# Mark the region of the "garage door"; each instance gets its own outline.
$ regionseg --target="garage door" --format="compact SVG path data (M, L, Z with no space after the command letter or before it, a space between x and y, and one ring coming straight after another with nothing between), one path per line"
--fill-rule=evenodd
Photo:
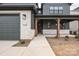
M16 40L20 39L20 19L19 14L0 14L0 40Z

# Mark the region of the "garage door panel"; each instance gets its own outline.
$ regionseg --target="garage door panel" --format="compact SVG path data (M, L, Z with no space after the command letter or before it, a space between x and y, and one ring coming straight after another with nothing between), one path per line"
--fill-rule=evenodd
M20 19L19 14L5 14L3 15L4 14L0 15L0 39L3 40L16 40L20 39Z

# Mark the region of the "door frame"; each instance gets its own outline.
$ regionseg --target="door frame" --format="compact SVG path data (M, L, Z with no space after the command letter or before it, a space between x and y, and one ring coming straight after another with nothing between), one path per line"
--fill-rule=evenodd
M37 28L38 34L43 34L43 20L41 18L37 23Z

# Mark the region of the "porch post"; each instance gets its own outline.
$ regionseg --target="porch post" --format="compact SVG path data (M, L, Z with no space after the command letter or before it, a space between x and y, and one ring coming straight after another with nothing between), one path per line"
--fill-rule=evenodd
M37 36L38 31L37 30L37 26L38 18L36 16L35 21L35 36Z
M79 34L79 17L78 19L78 36Z
M60 36L60 18L57 18L57 38L61 37Z

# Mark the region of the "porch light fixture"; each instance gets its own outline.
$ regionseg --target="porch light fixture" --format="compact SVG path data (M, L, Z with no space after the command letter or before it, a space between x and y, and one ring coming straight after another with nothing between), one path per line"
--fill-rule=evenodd
M26 20L26 14L23 14L22 17L23 20Z
M48 28L52 27L50 26L50 22L48 22Z
M27 26L26 15L27 14L22 14L22 20L24 20L23 25L23 26Z

